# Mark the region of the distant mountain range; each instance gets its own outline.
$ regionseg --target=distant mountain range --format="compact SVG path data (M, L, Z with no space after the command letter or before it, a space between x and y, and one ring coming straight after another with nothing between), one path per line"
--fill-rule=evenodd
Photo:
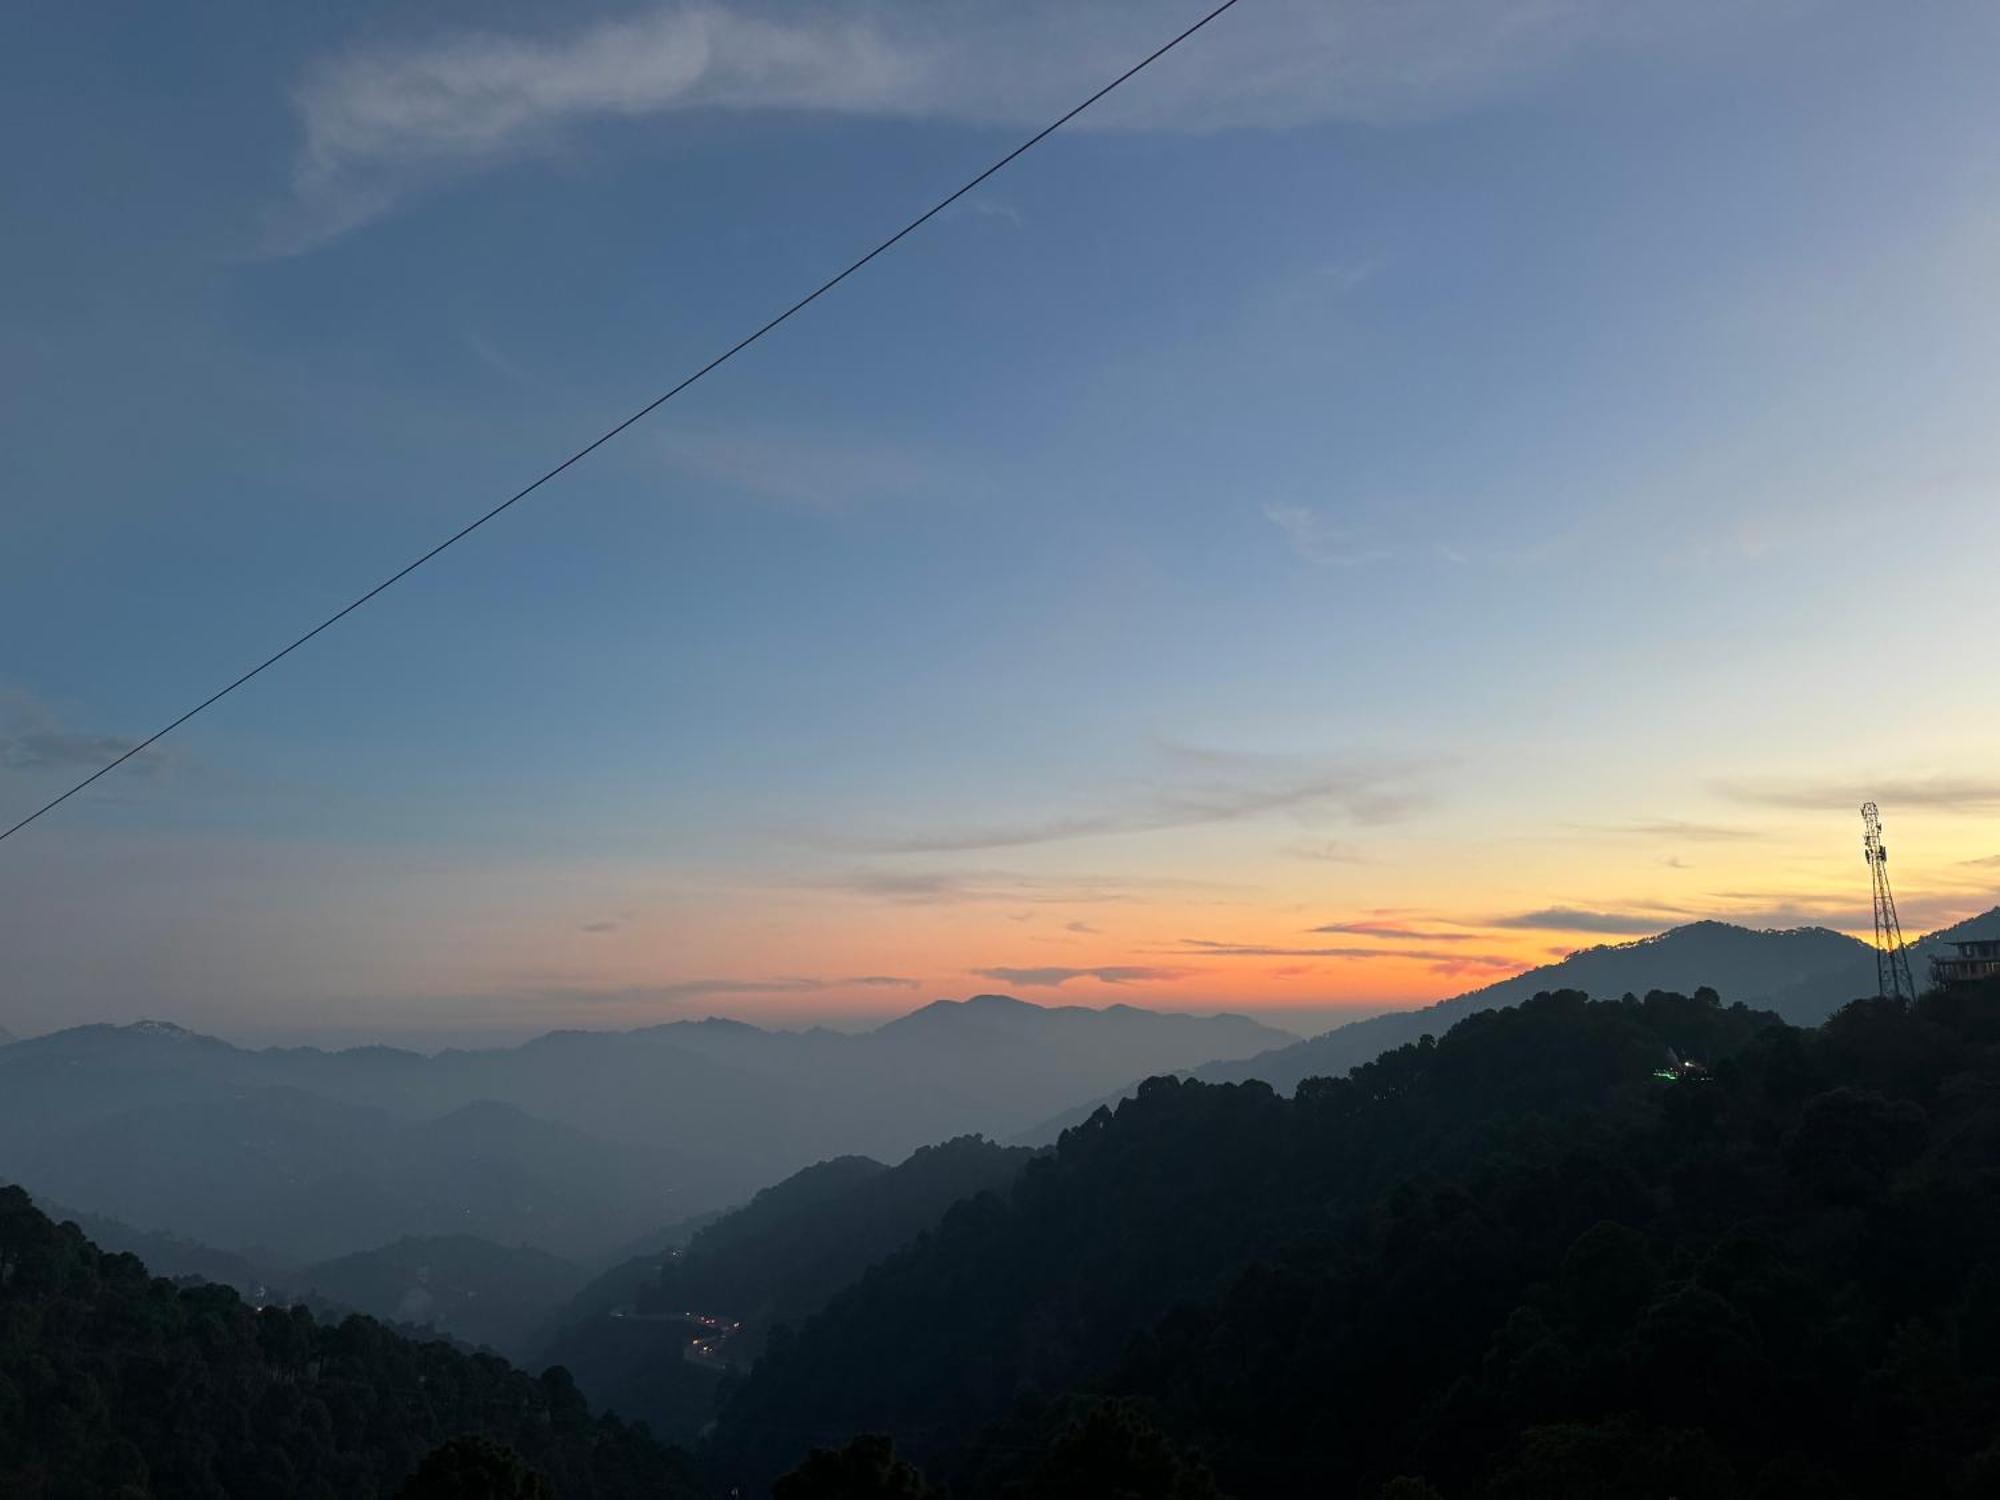
M1427 1034L1440 1036L1467 1015L1519 1004L1537 993L1571 989L1602 999L1661 990L1689 993L1703 986L1716 990L1723 1000L1773 1012L1795 1025L1816 1026L1847 1002L1877 992L1874 948L1830 929L1755 930L1717 921L1699 921L1631 942L1598 946L1427 1007L1378 1015L1248 1058L1216 1059L1185 1073L1206 1082L1264 1081L1287 1093L1306 1077L1335 1077ZM1926 981L1929 958L1956 939L2000 934L2000 907L1911 944L1911 962L1921 988ZM1046 1144L1102 1106L1132 1095L1138 1079L1128 1087L1056 1116L1016 1138L1023 1144Z
M596 1265L662 1225L741 1201L759 1187L839 1152L899 1160L924 1143L973 1133L1012 1135L1065 1106L1135 1077L1268 1050L1292 1037L1241 1016L1194 1017L1133 1008L1046 1007L986 994L962 1002L940 1001L866 1033L774 1032L732 1021L681 1022L629 1032L556 1032L517 1047L421 1054L386 1047L245 1049L162 1022L85 1026L16 1042L0 1051L0 1176L82 1210L218 1247L262 1245L296 1265L375 1248L401 1238L468 1234Z

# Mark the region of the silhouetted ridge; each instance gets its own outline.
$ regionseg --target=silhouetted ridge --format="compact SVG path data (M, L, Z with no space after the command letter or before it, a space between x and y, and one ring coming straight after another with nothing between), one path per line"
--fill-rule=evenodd
M489 1356L468 1356L441 1342L413 1343L362 1317L327 1327L301 1309L253 1308L226 1287L175 1288L128 1255L103 1255L72 1225L56 1225L17 1188L0 1188L0 1492L12 1496L389 1495L445 1440L470 1433L504 1445L551 1479L556 1495L585 1500L671 1500L698 1495L683 1459L615 1420L593 1418L563 1371L532 1378Z
M1232 1081L1255 1077L1287 1091L1307 1076L1339 1074L1390 1049L1445 1030L1467 1015L1516 1004L1544 990L1575 989L1600 999L1665 990L1687 993L1703 987L1715 989L1725 1000L1773 1010L1795 1024L1817 1024L1841 1005L1874 990L1873 953L1865 944L1823 927L1759 930L1704 919L1640 939L1585 948L1561 960L1421 1009L1392 1012L1347 1024L1307 1041L1250 1058L1202 1065L1193 1075L1209 1081Z
M1569 991L1470 1016L1449 1031L1283 1097L1266 1087L1155 1079L1027 1166L1009 1191L958 1205L932 1233L871 1271L770 1352L726 1405L715 1452L724 1475L753 1483L852 1433L884 1433L962 1500L1033 1494L1058 1430L1073 1432L1109 1399L1147 1425L1149 1451L1201 1455L1235 1496L1408 1494L1491 1500L1557 1495L1760 1500L1768 1496L1983 1495L2000 1468L2000 1175L2000 986L1907 1004L1862 1000L1811 1032L1704 994L1599 1002ZM1103 1453L1092 1494L1131 1489L1142 1445L1136 1433Z

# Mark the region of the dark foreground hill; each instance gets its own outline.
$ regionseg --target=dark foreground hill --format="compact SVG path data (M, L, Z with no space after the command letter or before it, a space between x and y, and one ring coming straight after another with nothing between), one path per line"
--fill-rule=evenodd
M568 1377L558 1370L534 1379L492 1357L467 1355L443 1343L413 1343L359 1316L328 1327L299 1309L253 1308L227 1287L180 1288L151 1276L135 1257L100 1253L74 1226L52 1223L18 1188L0 1188L0 1492L13 1500L181 1500L185 1497L286 1497L290 1500L373 1500L395 1494L434 1448L467 1433L505 1444L551 1481L556 1495L581 1500L672 1500L697 1494L681 1457L614 1419L593 1418Z
M1440 1035L1468 1015L1515 1005L1539 993L1574 990L1602 1000L1661 991L1687 994L1706 987L1726 1001L1773 1012L1797 1025L1816 1025L1846 1002L1875 990L1873 949L1825 928L1763 931L1704 920L1636 941L1596 946L1496 983L1414 1010L1398 1010L1348 1023L1311 1038L1244 1058L1211 1060L1186 1075L1217 1084L1255 1079L1288 1093L1305 1077L1335 1077L1425 1035ZM1137 1083L1057 1115L1017 1138L1023 1144L1043 1146L1105 1104L1130 1096Z
M888 1432L960 1495L1203 1492L1195 1452L1233 1496L1636 1497L1640 1500L1996 1494L2000 1457L2000 993L1851 1005L1817 1032L1699 996L1596 1003L1572 992L1489 1013L1286 1099L1266 1087L1155 1080L1024 1169L1011 1192L958 1205L935 1232L871 1272L768 1354L726 1407L714 1455L725 1472L758 1479L849 1432ZM1668 1049L1709 1069L1675 1071Z
M720 1315L743 1325L744 1355L754 1354L770 1329L809 1316L870 1267L933 1226L954 1203L1009 1184L1034 1153L1025 1149L1001 1147L978 1137L965 1137L919 1150L892 1169L847 1158L814 1168L757 1195L750 1204L695 1234L684 1251L666 1261L656 1282L639 1293L640 1309L689 1308Z
M101 1252L130 1254L141 1260L153 1275L174 1280L207 1282L230 1287L260 1302L271 1288L284 1285L288 1268L272 1256L225 1251L161 1231L142 1230L106 1216L76 1212L58 1203L38 1197L36 1206L57 1222L74 1222Z
M1307 1077L1335 1077L1394 1048L1444 1031L1467 1015L1517 1004L1535 994L1574 989L1601 1000L1660 991L1690 993L1699 988L1713 989L1726 1001L1772 1012L1795 1025L1815 1026L1851 1000L1876 992L1875 950L1828 928L1756 930L1716 921L1700 921L1631 942L1598 946L1420 1009L1394 1011L1339 1026L1317 1036L1243 1058L1210 1060L1186 1074L1206 1082L1264 1081L1286 1093ZM2000 907L1920 940L1911 945L1912 966L1922 982L1931 955L1946 952L1952 938L2000 935ZM1013 1139L1022 1145L1043 1146L1102 1106L1130 1096L1137 1084L1130 1085L1052 1116Z
M1510 978L1416 1010L1393 1012L1344 1025L1314 1038L1240 1061L1220 1060L1193 1071L1206 1082L1233 1082L1255 1077L1287 1092L1305 1077L1332 1077L1427 1034L1439 1035L1470 1014L1519 1004L1537 993L1574 990L1602 1000L1659 990L1686 994L1706 986L1728 1002L1770 1010L1796 1025L1816 1025L1844 1004L1874 990L1873 950L1849 937L1822 927L1763 932L1716 921L1701 921L1632 942L1597 946Z
M1826 928L1755 930L1717 921L1701 921L1632 942L1591 947L1551 964L1418 1010L1391 1013L1348 1024L1311 1039L1242 1060L1218 1060L1192 1071L1204 1081L1225 1082L1256 1078L1288 1091L1305 1077L1336 1076L1427 1033L1439 1034L1469 1014L1517 1004L1537 993L1574 989L1603 1000L1658 990L1688 993L1706 986L1727 1001L1773 1012L1794 1025L1814 1027L1852 1000L1876 993L1875 951L1866 944ZM1929 957L1957 937L2000 930L2000 908L1923 939L1912 946L1912 965L1922 979Z

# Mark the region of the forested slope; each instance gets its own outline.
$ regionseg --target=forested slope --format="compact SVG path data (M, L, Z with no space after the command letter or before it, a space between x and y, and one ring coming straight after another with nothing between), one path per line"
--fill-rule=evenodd
M52 1223L18 1188L0 1188L0 1492L13 1500L89 1500L232 1496L356 1500L395 1494L428 1453L455 1436L474 1433L505 1444L552 1481L557 1496L610 1500L664 1500L696 1494L681 1457L614 1419L593 1418L568 1377L558 1370L533 1379L494 1357L466 1355L441 1342L415 1343L359 1316L328 1327L298 1309L254 1309L225 1286L182 1288L151 1276L135 1257L100 1253L74 1226Z
M959 1205L936 1232L872 1272L768 1356L727 1407L715 1454L722 1469L754 1478L848 1432L885 1431L963 1497L1031 1492L1053 1428L1107 1395L1165 1445L1203 1454L1227 1494L1373 1496L1402 1475L1448 1497L1988 1495L2000 1469L2000 1025L2000 994L1857 1004L1812 1032L1701 995L1599 1003L1562 993L1466 1020L1438 1042L1406 1046L1338 1081L1310 1081L1289 1101L1260 1086L1154 1082L1026 1168L1012 1193ZM1673 1077L1667 1049L1708 1068Z

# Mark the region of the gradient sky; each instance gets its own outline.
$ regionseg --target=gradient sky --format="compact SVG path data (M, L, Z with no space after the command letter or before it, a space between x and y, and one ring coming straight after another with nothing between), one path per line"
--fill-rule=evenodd
M1340 1012L1436 999L1572 949L1703 917L1868 930L1857 802L1881 801L1907 928L1926 929L1991 906L2000 883L2000 425L1992 417L2000 357L2000 13L1985 5L1244 1L1208 31L719 375L134 764L0 847L0 1024L16 1031L160 1015L241 1038L492 1037L719 1012L779 1023L859 1017L989 988L1049 1001L1250 1009L1308 1031ZM0 508L0 823L147 733L728 344L1206 8L1198 3L877 0L851 5L16 6L0 26Z

